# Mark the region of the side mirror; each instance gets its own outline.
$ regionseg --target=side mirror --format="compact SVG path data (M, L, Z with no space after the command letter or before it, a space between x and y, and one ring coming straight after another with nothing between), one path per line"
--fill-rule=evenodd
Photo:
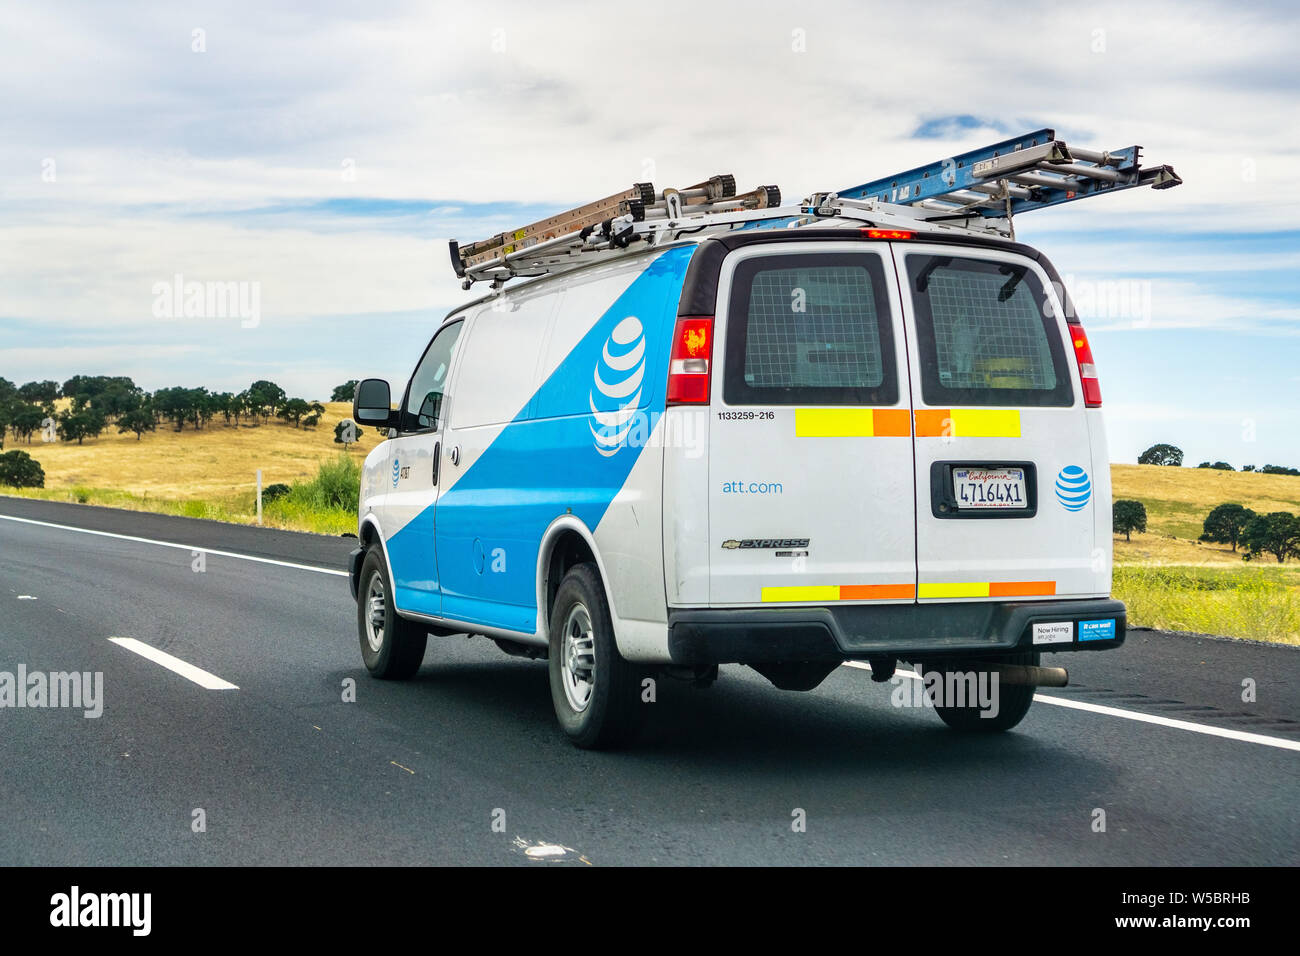
M353 418L359 424L383 427L392 425L393 413L391 407L391 391L388 381L373 378L360 381L354 394L353 405Z

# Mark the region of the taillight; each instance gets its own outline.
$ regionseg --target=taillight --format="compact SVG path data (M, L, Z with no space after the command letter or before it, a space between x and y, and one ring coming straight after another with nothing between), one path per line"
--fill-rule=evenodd
M1070 333L1081 379L1084 397L1085 407L1100 407L1102 403L1098 374L1085 330L1081 324L1070 323L1067 327Z
M676 323L670 357L670 364L667 388L667 404L708 404L709 392L713 320L712 316L680 317Z
M907 230L895 230L872 228L864 228L859 231L864 238L871 239L898 240L910 240L915 237L915 233Z

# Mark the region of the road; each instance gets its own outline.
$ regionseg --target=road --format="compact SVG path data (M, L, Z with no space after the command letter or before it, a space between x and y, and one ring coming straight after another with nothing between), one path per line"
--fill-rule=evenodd
M635 865L640 864L897 864L1296 865L1300 858L1300 648L1135 631L1119 652L1045 656L1071 669L1072 687L1045 691L1016 732L983 740L953 734L928 709L892 706L892 685L876 685L862 668L843 667L812 693L779 692L749 669L732 665L709 691L661 681L644 739L625 753L590 753L572 748L553 723L545 664L506 657L485 639L431 638L423 669L409 683L376 682L360 664L352 600L341 567L352 540L0 497L0 670L103 672L103 714L95 719L73 709L0 708L0 864L120 865L401 864ZM234 687L210 689L138 652L158 650ZM1257 701L1242 703L1245 679L1256 681Z

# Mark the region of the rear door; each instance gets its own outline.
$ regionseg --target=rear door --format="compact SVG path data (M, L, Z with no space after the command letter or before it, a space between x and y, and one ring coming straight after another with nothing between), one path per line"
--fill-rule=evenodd
M1073 348L1061 305L1048 277L1034 261L1008 251L949 245L894 242L908 340L915 426L917 523L915 527L919 601L1022 599L1093 595L1105 591L1105 574L1094 539L1094 476L1088 426Z
M887 243L795 242L756 246L736 251L725 260L719 280L709 427L709 600L712 605L780 605L870 601L905 602L915 600L915 490L907 362L894 266Z

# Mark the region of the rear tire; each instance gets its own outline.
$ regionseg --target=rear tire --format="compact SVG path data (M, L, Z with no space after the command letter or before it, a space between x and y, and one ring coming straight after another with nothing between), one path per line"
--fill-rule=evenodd
M357 603L359 638L363 662L372 676L383 679L402 680L413 676L422 664L427 642L427 629L424 625L409 621L399 616L394 607L391 580L380 548L372 547L366 553L360 572Z
M992 717L984 716L978 701L960 706L936 703L935 709L941 719L952 729L963 732L986 733L1007 731L1019 724L1030 708L1036 688L1032 686L1006 685L999 682L996 688L997 713ZM1021 652L998 657L997 663L1038 666L1039 652ZM919 668L923 675L931 671L941 674L946 687L949 674L955 671L944 661L927 662ZM973 667L979 687L988 679L992 688L988 670ZM963 672L970 673L972 669L963 667Z
M551 614L548 665L552 702L561 727L573 743L583 749L610 748L629 741L639 729L642 715L640 670L622 658L617 648L609 605L595 564L585 562L570 569L559 586Z

